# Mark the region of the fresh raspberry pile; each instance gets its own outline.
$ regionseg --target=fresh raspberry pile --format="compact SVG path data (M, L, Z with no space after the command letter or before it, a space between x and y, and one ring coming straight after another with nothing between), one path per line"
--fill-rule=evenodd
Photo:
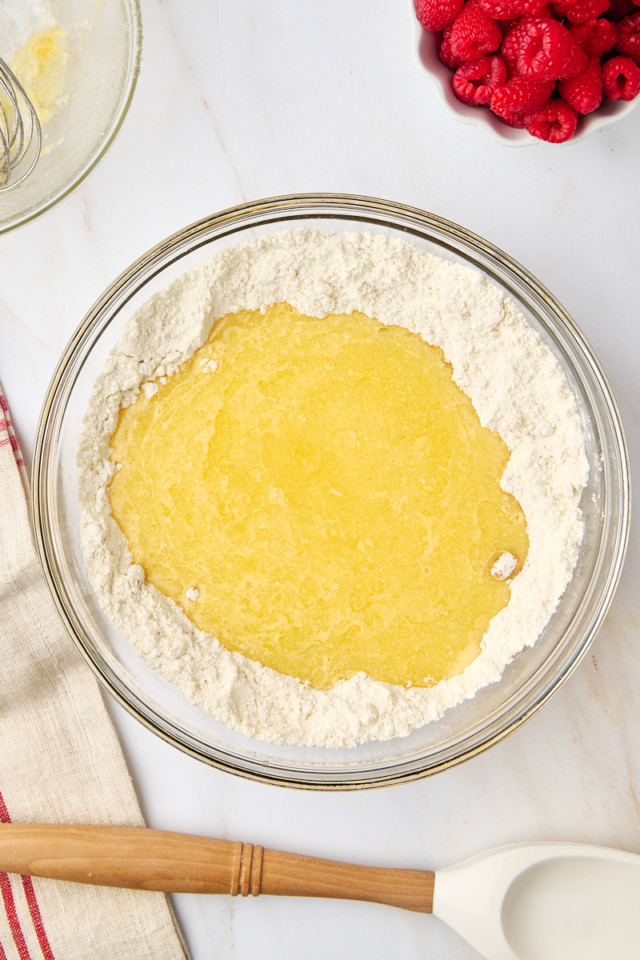
M425 29L439 34L439 59L453 71L452 84L456 96L464 103L489 109L506 124L527 130L532 136L556 144L570 139L578 129L580 117L597 110L604 101L633 100L640 92L640 0L562 0L546 4L545 0L414 0L417 18Z

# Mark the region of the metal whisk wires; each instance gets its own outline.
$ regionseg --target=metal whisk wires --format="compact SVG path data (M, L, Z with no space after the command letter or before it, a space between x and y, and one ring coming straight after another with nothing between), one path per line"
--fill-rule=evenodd
M36 112L22 86L5 61L0 58L0 191L14 187L26 179L33 169L40 155L42 137L40 125Z

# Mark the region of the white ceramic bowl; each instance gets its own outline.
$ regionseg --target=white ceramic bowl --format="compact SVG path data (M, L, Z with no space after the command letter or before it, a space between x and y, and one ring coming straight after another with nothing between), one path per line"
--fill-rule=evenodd
M417 58L420 65L426 71L433 82L442 102L451 114L458 120L485 130L492 138L508 146L526 146L542 142L523 129L511 127L504 123L486 107L477 107L465 104L455 96L452 85L453 72L442 63L438 56L439 34L426 32L417 19L412 1L410 10L415 21ZM640 95L631 101L606 101L594 112L581 118L575 135L567 143L579 142L595 131L604 127L628 115L635 107L640 99Z

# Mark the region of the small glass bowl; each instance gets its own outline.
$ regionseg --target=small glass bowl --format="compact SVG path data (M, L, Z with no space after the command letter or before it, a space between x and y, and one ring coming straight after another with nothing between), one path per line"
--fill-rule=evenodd
M426 71L435 86L440 99L448 111L459 121L481 128L494 139L508 146L529 146L543 142L528 133L525 129L512 127L503 122L487 107L481 107L465 104L456 97L452 85L453 72L438 57L440 35L424 30L416 17L412 2L412 12L415 21L416 37L416 50L418 62ZM621 119L633 110L640 100L640 95L631 101L604 101L598 109L587 115L580 117L576 133L566 143L574 144L584 139L595 131Z
M87 314L63 354L48 391L39 422L34 459L33 508L38 549L54 600L78 647L110 693L150 729L185 752L225 770L266 782L320 789L367 787L412 779L446 769L481 752L518 727L542 705L574 669L591 642L613 596L623 562L629 522L629 475L625 441L616 405L600 367L583 335L553 296L521 266L486 241L434 215L394 203L362 197L318 194L277 198L246 204L206 218L163 241L135 262L112 283ZM255 238L297 226L328 231L365 231L398 237L443 258L476 267L512 298L558 359L578 400L591 472L582 500L586 528L577 566L561 602L537 643L521 652L507 668L501 680L405 737L342 749L288 747L260 742L232 731L194 705L143 662L101 611L87 575L81 548L76 457L83 415L94 383L130 316L153 294L221 250Z
M59 0L54 4L57 27L63 32L68 53L65 75L65 91L61 104L51 118L42 123L42 150L35 168L23 182L0 193L0 234L36 217L70 193L88 174L102 157L119 131L131 101L139 72L142 36L139 0Z

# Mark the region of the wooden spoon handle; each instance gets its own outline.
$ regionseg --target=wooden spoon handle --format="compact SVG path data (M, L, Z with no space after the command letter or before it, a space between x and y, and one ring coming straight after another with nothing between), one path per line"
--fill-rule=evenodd
M378 868L354 865L268 849L242 843L142 828L77 825L39 825L10 823L0 825L0 871L92 884L169 892L216 893L247 896L260 894L351 899L380 903L426 913L432 912L434 873L427 871Z

